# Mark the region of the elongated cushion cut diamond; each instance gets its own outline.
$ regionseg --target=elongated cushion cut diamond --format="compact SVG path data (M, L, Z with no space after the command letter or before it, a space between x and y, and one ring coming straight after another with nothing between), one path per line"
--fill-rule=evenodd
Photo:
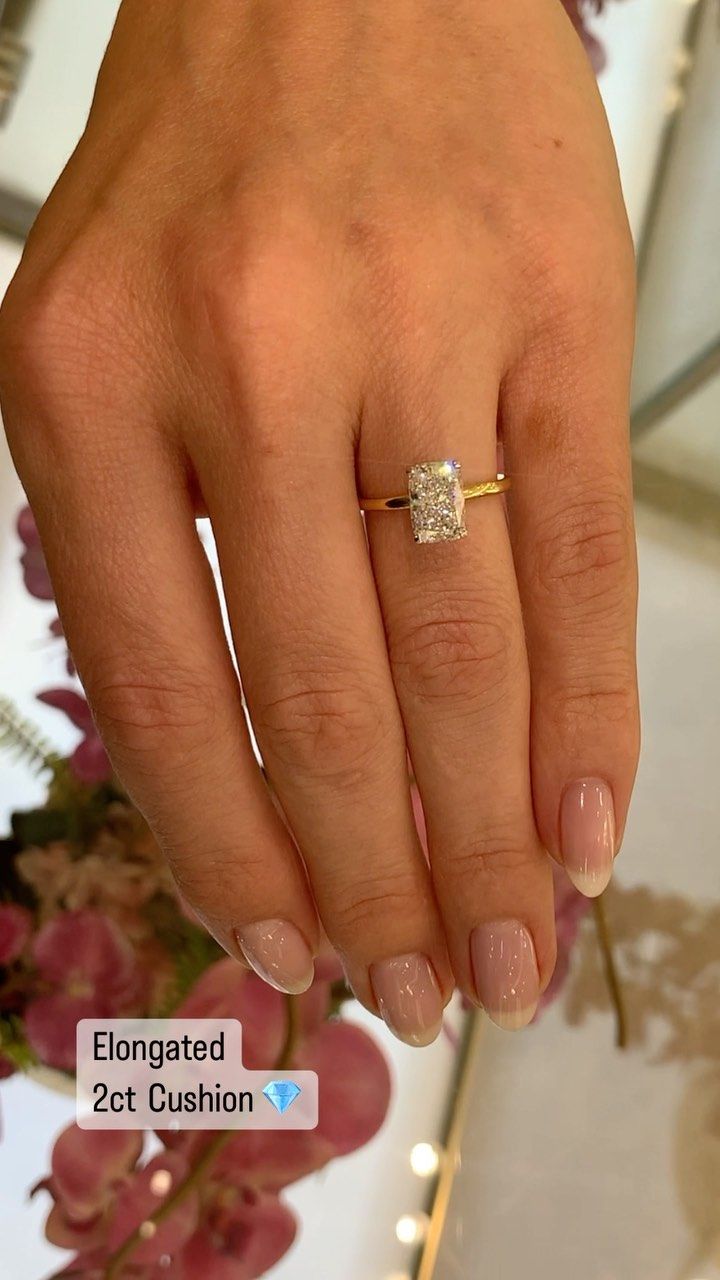
M416 543L430 543L455 540L467 536L467 531L464 520L465 499L462 491L460 462L452 460L441 460L408 467L409 498L413 535Z
M288 1080L278 1080L269 1082L262 1091L269 1101L279 1113L283 1114L301 1093L301 1088L293 1082Z

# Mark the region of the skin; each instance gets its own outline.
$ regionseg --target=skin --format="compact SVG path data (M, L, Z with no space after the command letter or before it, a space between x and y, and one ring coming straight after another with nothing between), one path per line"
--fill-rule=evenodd
M233 930L269 918L293 922L315 951L323 925L363 1003L377 1012L370 966L414 952L429 957L445 1001L456 983L475 1000L469 938L485 922L518 920L530 931L543 988L553 972L555 945L549 853L561 860L560 804L566 786L587 776L608 781L621 833L637 764L638 724L634 650L635 576L627 429L634 314L633 255L611 141L588 60L558 0L401 0L391 5L374 0L155 0L124 0L83 139L37 221L0 316L0 389L10 447L40 527L67 637L116 769L162 842L184 894L231 954L239 954ZM368 516L368 552L355 496L402 493L409 462L459 456L467 482L494 474L499 434L512 494L468 503L466 540L416 548L406 513ZM268 796L252 751L211 576L195 532L194 516L207 510L213 523L242 685L265 764L288 820L283 825ZM427 818L430 867L422 856L408 796L406 748L410 751Z

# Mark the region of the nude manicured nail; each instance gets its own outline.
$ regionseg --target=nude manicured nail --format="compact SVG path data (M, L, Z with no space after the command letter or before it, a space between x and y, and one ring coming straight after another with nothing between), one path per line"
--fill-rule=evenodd
M516 920L504 920L478 926L472 933L470 942L473 973L479 1000L491 1020L504 1029L515 1030L525 1026L532 1020L536 1010L540 992L539 976L533 940L527 928Z
M299 994L309 989L314 977L314 966L311 952L299 930L291 923L279 920L269 920L237 928L235 934L238 945L248 963L257 974L277 990L290 994Z
M433 966L425 956L418 954L409 954L374 964L370 969L370 978L381 1016L391 1031L401 1040L413 1046L425 1046L435 1040L441 1027L444 1005Z
M598 778L586 778L572 783L566 789L561 802L560 821L561 851L566 871L576 888L586 896L592 898L602 893L611 878L615 853L615 823L612 791L608 784Z

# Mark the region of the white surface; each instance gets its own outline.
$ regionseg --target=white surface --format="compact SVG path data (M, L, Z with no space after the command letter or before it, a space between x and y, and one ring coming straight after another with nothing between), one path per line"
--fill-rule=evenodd
M694 1237L688 1212L688 1185L697 1177L710 1203L710 1230L720 1242L720 1162L703 1171L706 1152L700 1139L689 1141L687 1116L707 1079L697 1060L653 1064L650 1053L636 1048L622 1055L613 1048L610 1016L595 1014L577 1027L568 1027L557 1004L527 1035L511 1037L487 1028L437 1280L719 1280L720 1247L712 1264ZM617 877L623 885L643 884L712 906L720 895L718 856L720 797L716 776L720 749L718 642L720 635L720 544L660 516L639 510L641 588L639 651L645 746ZM706 1139L720 1149L718 1062L710 1045L704 1068L715 1074L714 1125ZM698 1193L694 1218L705 1212Z
M683 478L702 488L720 493L720 376L710 380L698 391L637 442L634 449L635 456L640 460L662 469L672 476Z
M665 177L662 205L652 233L641 294L633 394L636 405L652 394L720 338L720 29L717 3L711 0L705 10L686 101L673 142L671 160Z
M636 240L641 231L659 148L668 113L670 90L675 78L677 57L690 7L687 0L609 0L606 13L592 25L608 46L609 60L599 82L617 152L629 216Z
M39 202L45 199L84 129L95 80L120 0L36 0L23 39L31 54L25 77L6 127L0 130L0 185Z

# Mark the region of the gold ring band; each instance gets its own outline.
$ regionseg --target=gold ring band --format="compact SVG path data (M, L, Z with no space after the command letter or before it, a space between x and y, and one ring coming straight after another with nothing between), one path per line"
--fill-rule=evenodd
M472 498L501 493L511 488L511 478L499 472L496 477L470 486L463 486L461 492L466 501ZM411 501L409 494L394 497L361 499L359 504L361 509L366 511L395 510L410 509Z
M466 501L473 498L502 493L511 487L511 479L500 472L492 478L467 486L461 484L461 464L453 459L417 464L408 468L408 492L403 495L381 498L359 498L359 504L362 511L379 511L410 510L413 533L416 542L430 542L451 541L466 536L467 530L464 521L464 506Z

